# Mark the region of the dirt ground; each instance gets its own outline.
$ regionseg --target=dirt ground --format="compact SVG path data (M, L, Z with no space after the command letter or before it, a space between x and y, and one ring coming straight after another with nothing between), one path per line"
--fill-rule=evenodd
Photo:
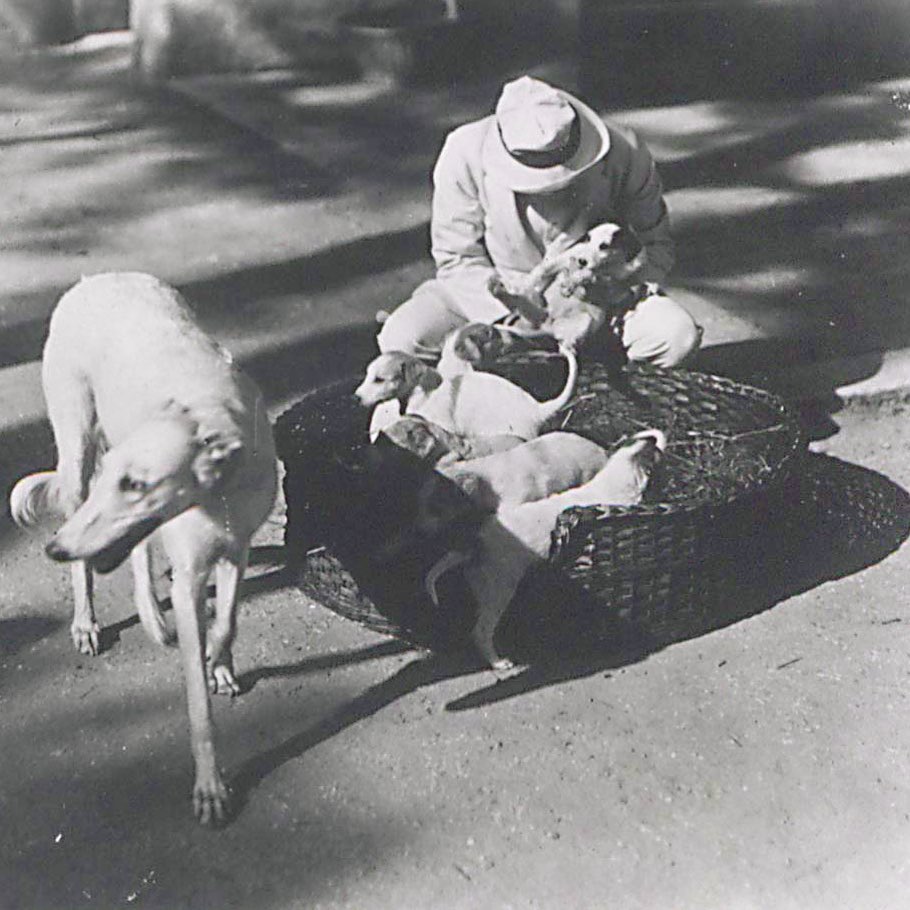
M68 638L68 575L42 557L39 540L13 535L3 541L2 570L8 598L0 628L0 795L0 906L13 908L146 907L329 908L684 908L688 909L902 907L910 886L907 781L910 739L905 722L910 620L905 596L909 549L793 595L755 617L628 662L608 656L547 663L504 681L370 633L316 605L264 567L246 586L237 658L245 693L216 704L221 759L242 799L238 816L221 831L202 830L192 820L189 802L192 774L178 655L151 645L136 622L124 568L99 586L106 647L94 660L75 653ZM865 469L873 486L910 486L909 429L902 403L843 411L813 448ZM258 561L273 563L282 528L273 521L261 535Z
M69 639L68 573L44 559L41 541L0 526L0 908L31 910L114 907L398 910L556 910L806 910L903 908L910 885L910 807L906 793L910 733L905 722L910 621L906 605L905 487L910 486L909 429L902 403L811 416L815 448L838 460L823 462L857 488L871 547L835 554L823 571L768 579L768 609L753 617L633 659L607 654L549 661L504 681L361 629L304 598L274 567L283 530L277 518L263 530L243 602L237 660L245 693L216 704L221 760L241 800L235 820L219 831L202 830L190 817L191 767L179 656L151 645L137 624L124 569L98 584L105 650L92 660L74 652ZM330 103L311 86L249 84L257 113L260 94L289 103L273 112L312 160L166 96L135 93L124 74L124 47L104 47L19 60L0 57L0 224L4 247L0 303L0 480L48 462L50 450L37 373L46 317L57 295L83 272L141 267L176 283L197 302L204 324L233 349L277 404L326 379L342 349L359 362L371 343L373 312L398 301L426 274L426 176L434 144L462 109L415 108L406 130L388 126L396 100ZM819 358L861 342L872 349L906 346L907 113L903 80L810 101L694 104L625 112L660 158L680 236L680 293L709 302L701 316L718 370L724 353L778 363L786 340L810 331ZM892 511L879 529L874 521L883 504Z

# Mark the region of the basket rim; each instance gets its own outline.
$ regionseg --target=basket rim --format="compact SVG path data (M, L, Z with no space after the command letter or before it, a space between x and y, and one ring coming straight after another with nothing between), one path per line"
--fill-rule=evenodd
M790 444L782 453L773 470L764 476L752 479L749 487L725 496L713 496L701 499L685 499L671 502L663 501L630 505L596 504L569 507L559 514L560 523L569 515L587 515L598 521L623 518L665 518L728 505L761 493L788 473L805 448L805 434L801 424L782 396L768 390L714 374L682 368L664 368L635 363L627 366L626 370L657 375L682 376L696 385L763 402L779 414L782 421L781 432L788 431ZM351 374L308 391L279 415L276 420L276 425L296 407L308 400L359 381L360 374ZM571 407L571 401L564 410Z

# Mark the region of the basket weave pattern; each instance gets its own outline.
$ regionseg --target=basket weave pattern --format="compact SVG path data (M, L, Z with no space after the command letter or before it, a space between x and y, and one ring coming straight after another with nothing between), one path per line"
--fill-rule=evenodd
M804 449L798 422L779 399L767 392L712 376L684 371L634 367L617 375L594 363L583 367L576 399L550 428L564 427L608 446L645 427L659 427L668 437L667 454L651 482L645 502L635 506L574 508L563 513L554 532L549 564L542 569L565 580L564 599L582 591L586 616L601 625L612 620L632 621L657 640L677 635L686 623L704 625L705 615L735 580L736 569L755 527L770 510ZM435 610L422 592L422 575L452 541L431 541L391 565L371 560L372 526L406 490L412 474L393 479L389 495L362 508L368 476L348 459L364 455L368 415L350 394L356 382L352 379L312 393L279 418L276 436L286 468L287 544L291 557L299 562L298 583L307 594L334 611L382 632L441 647L461 640L473 611L458 580L452 580L451 600L461 602L463 609ZM564 376L558 363L533 391L542 398L560 386ZM517 596L523 610L539 589L537 571L530 573ZM546 607L556 623L565 604L554 603L551 584ZM471 519L459 515L461 532L470 535Z

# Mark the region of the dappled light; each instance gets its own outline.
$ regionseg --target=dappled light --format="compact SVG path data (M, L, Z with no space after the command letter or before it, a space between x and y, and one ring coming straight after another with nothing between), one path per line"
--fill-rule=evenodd
M910 137L885 141L864 141L824 147L793 156L781 164L780 170L784 176L798 184L813 186L828 186L836 184L898 178L910 175Z
M678 243L678 262L673 278L680 297L706 325L706 344L743 342L756 337L814 337L813 356L910 344L907 256L901 251L910 228L910 209L904 201L910 188L910 113L901 102L910 83L899 78L851 85L847 92L830 91L775 100L748 98L688 101L657 107L623 107L612 111L617 119L634 127L657 155Z
M698 186L673 190L667 194L667 202L677 234L683 231L690 223L707 220L760 214L765 211L798 203L807 197L802 191L778 187L740 184L728 187Z
M813 276L809 269L792 268L782 265L757 271L728 276L706 279L703 283L703 287L740 293L763 294L775 294L791 292L799 294L800 290L812 284Z
M692 155L738 146L795 124L797 120L796 112L770 104L752 103L750 107L761 115L750 118L743 118L740 105L721 101L682 103L668 107L622 108L615 112L621 121L644 135L655 157L662 162L684 159Z

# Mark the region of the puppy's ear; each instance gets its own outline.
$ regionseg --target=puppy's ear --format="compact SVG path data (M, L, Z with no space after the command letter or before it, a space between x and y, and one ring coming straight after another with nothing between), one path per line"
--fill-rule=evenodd
M242 458L243 442L237 433L216 432L202 433L199 441L200 449L193 461L192 469L198 483L203 489L210 490L227 480L238 466Z
M419 388L426 392L430 392L439 387L442 382L442 378L438 372L424 364L417 362L407 364L408 378L408 384L414 388Z

